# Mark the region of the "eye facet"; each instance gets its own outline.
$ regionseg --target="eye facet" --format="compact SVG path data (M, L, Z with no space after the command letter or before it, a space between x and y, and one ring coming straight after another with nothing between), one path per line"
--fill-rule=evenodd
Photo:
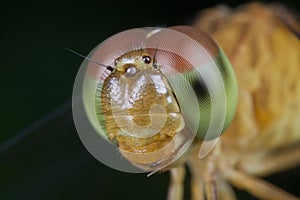
M151 59L150 56L143 56L142 58L144 63L149 64L151 63Z

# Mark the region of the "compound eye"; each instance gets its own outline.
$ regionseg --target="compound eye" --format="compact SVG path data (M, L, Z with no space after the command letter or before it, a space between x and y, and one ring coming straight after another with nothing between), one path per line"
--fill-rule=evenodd
M151 63L151 59L150 56L143 56L142 59L145 64L150 64Z

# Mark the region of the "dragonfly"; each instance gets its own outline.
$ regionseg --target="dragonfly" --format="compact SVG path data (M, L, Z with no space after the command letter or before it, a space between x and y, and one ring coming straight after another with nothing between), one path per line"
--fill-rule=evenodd
M236 199L230 184L245 190L261 199L300 199L259 178L300 164L300 128L297 122L300 106L300 85L297 80L300 44L297 35L299 26L288 12L277 17L277 11L284 8L254 3L232 11L224 7L219 7L202 12L193 26L177 26L165 28L138 28L122 32L109 38L94 49L87 57L80 55L85 58L75 81L73 95L73 116L79 135L85 146L93 156L103 163L117 170L135 173L149 172L153 173L170 170L171 178L167 199L179 200L183 198L183 185L185 174L185 163L189 168L192 177L191 184L192 199ZM286 80L282 82L283 74Z

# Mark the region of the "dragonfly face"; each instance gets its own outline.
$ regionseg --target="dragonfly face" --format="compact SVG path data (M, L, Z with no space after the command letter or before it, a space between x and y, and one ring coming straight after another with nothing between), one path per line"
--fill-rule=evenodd
M135 29L124 32L112 37L95 49L92 58L98 62L108 64L113 68L107 75L104 66L98 66L93 63L87 63L82 84L83 106L91 123L97 132L112 145L133 165L147 171L155 171L168 168L178 160L186 155L197 140L210 141L200 152L204 156L212 149L217 139L230 122L234 114L237 97L237 89L235 77L230 65L223 53L212 39L195 29L184 26L180 26L167 29L156 28L148 29ZM123 53L116 54L116 49L111 48L117 43Z
M105 79L101 89L100 98L96 99L96 106L100 109L102 114L98 115L99 123L105 127L106 134L112 142L116 141L116 143L124 155L129 159L139 164L151 164L169 156L167 151L159 151L165 147L171 152L175 145L171 143L176 134L182 131L185 124L179 105L171 87L166 78L153 61L154 59L147 54L145 50L134 50L123 55L116 60L116 66L110 75ZM134 154L140 154L145 156L129 156Z

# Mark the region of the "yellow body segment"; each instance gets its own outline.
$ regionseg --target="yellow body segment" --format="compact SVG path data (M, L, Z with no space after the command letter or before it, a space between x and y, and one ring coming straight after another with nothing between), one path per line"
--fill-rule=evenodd
M237 148L258 150L263 151L277 148L300 140L300 123L298 123L300 116L300 86L299 82L300 64L300 41L295 32L300 30L299 26L289 13L282 7L271 5L270 6L257 3L245 5L236 10L230 10L229 8L221 7L206 10L201 14L196 22L195 26L202 30L207 32L215 39L225 52L230 60L235 71L238 82L239 90L239 98L236 115L229 129L224 133L223 142L228 144L228 146ZM296 27L289 27L289 23L294 23ZM280 15L285 19L291 21L282 21Z
M299 200L299 198L266 181L263 177L292 168L300 164L300 84L299 80L300 68L300 42L299 38L300 28L299 21L281 5L266 5L259 3L250 3L233 10L223 5L202 11L195 23L196 27L210 34L223 49L231 62L235 71L239 87L239 98L236 115L231 125L221 137L219 143L207 157L199 160L197 151L192 153L187 163L191 172L191 199L196 200L208 199L235 200L237 198L230 184L253 195L259 199L276 200L280 199L291 200ZM184 170L175 167L172 171L171 183L169 191L169 199L183 200L183 190ZM173 188L177 188L176 193Z

